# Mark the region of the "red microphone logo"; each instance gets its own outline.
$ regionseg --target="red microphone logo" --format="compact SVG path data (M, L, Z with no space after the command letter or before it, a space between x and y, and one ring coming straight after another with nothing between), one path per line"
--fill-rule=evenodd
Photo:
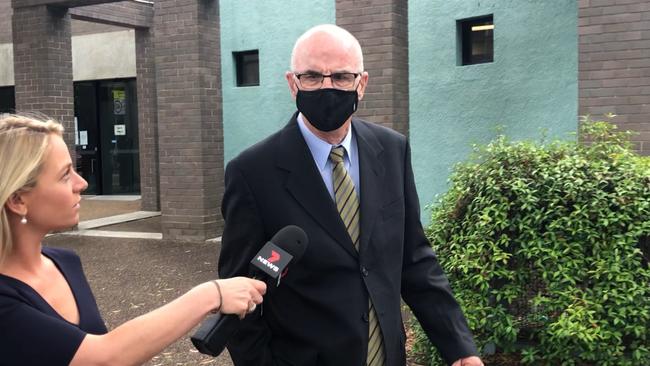
M282 249L269 241L258 253L251 263L274 278L279 278L279 276L287 266L293 257Z
M268 262L273 263L279 260L280 260L281 257L279 253L273 250L271 251L271 255L268 259Z

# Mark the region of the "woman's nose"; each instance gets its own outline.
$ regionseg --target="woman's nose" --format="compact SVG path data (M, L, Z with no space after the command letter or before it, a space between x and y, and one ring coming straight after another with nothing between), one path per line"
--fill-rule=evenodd
M75 179L76 177L75 187L74 187L76 192L81 192L87 189L88 185L87 181L82 177L75 171L74 170Z

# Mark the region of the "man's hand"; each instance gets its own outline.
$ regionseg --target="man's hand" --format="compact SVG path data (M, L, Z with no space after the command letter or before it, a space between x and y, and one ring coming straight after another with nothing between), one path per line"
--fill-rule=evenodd
M466 358L460 359L453 363L452 366L484 366L484 365L480 358L475 356L471 356Z

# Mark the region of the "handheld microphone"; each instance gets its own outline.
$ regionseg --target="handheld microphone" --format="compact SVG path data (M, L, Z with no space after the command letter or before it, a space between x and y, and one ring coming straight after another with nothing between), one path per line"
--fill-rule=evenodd
M278 231L260 250L251 261L252 268L258 273L257 277L267 283L267 295L279 286L282 278L286 273L289 264L293 264L300 260L306 249L308 242L307 234L299 227L294 225L289 225ZM239 316L232 314L218 314L203 322L191 338L193 344L199 352L216 357L223 351L228 340L237 329L240 323Z

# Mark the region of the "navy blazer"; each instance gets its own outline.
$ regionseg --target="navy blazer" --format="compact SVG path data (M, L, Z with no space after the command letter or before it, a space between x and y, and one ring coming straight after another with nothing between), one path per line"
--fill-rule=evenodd
M419 205L411 166L409 145L405 137L390 129L354 118L351 123L359 150L361 225L359 252L355 250L301 133L294 114L288 124L281 130L244 151L227 165L222 209L225 225L219 262L220 277L248 275L250 258L279 230L290 223L303 228L309 239L309 245L300 263L293 266L273 295L266 297L262 306L243 321L241 329L229 343L228 348L235 365L305 365L365 365L368 337L368 299L369 295L377 312L384 340L388 365L405 365L405 336L400 307L400 295L412 309L428 335L448 362L477 353L464 316L453 296L447 280L424 234L419 217Z

